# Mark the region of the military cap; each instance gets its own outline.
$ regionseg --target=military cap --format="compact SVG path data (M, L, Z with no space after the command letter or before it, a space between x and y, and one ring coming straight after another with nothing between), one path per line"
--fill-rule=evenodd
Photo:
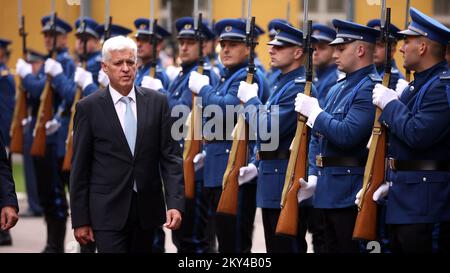
M389 26L389 31L390 37L395 39L396 40L400 40L404 38L404 35L399 34L400 29L395 26L395 25L391 23ZM368 27L374 28L380 30L381 26L381 20L379 19L372 19L374 20L370 20L367 24Z
M150 20L145 18L139 18L134 21L134 24L137 29L136 37L143 35L150 35ZM157 24L155 29L154 32L156 35L158 39L163 39L171 36L171 33L162 27L158 24Z
M76 20L75 25L76 31L76 35L79 36L84 34L88 34L98 39L100 39L101 35L96 31L96 27L99 26L97 22L91 18L87 17L81 18L81 17Z
M243 20L239 19L224 19L217 22L214 27L215 28L215 32L219 37L219 41L225 40L229 40L241 42L245 42L246 36L246 24Z
M121 36L119 35L126 36L132 32L132 30L122 26L116 24L112 24L110 27L110 38L116 36ZM104 38L105 30L105 25L101 24L103 25L98 25L95 30L97 31L102 38Z
M268 27L269 36L273 37L277 34L275 29L274 27L274 23L279 22L287 24L289 24L288 20L280 19L276 18L278 19L274 19L269 22Z
M337 32L336 37L329 45L335 45L349 43L355 41L362 41L375 44L377 39L380 35L380 31L363 25L348 21L340 20L335 18L332 22Z
M330 43L331 42L336 38L336 31L332 28L323 24L320 24L316 23L312 25L313 37L319 41L319 42L322 41Z
M445 26L436 20L430 17L416 9L412 7L410 9L411 22L408 27L409 28L398 33L409 36L423 36L429 39L445 45L449 43L450 37L450 30Z
M184 17L177 20L176 19L175 25L178 32L178 38L194 38L195 33L194 26L194 19L191 17ZM215 35L208 26L207 22L204 20L202 20L201 33L202 36L208 40L214 39Z
M302 46L303 44L303 32L300 30L288 24L281 22L274 22L273 26L277 34L275 36L273 40L268 43L268 45L279 46L293 46L291 45ZM312 42L316 42L317 41L314 37L310 37L312 38Z
M11 43L11 41L6 39L0 38L0 48L7 48Z
M58 17L57 16L55 24L56 28L55 27L56 32L63 34L66 34L72 31L72 28L70 24L62 19ZM52 15L49 15L42 17L41 22L42 27L42 32L48 32L52 30Z

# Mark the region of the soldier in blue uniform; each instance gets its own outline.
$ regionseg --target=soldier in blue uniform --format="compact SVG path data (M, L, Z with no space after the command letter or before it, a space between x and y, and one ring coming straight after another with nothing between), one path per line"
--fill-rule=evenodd
M387 129L389 144L387 153L389 157L386 181L373 195L374 201L388 194L386 222L391 225L389 230L392 252L432 252L432 231L435 223L440 223L439 251L449 253L450 249L450 105L449 97L450 87L449 67L445 59L445 50L450 38L450 30L439 22L416 9L410 8L411 22L407 30L399 32L407 37L400 50L404 58L404 67L414 72L414 80L400 93L378 84L373 90L373 103L383 110L380 121Z
M22 122L24 133L24 150L22 155L23 159L23 163L26 187L28 209L24 212L20 214L20 217L31 217L42 216L43 212L43 209L40 203L38 195L35 169L32 157L31 158L30 152L33 139L32 132L33 128L31 125L32 115L31 111L28 111L29 116L24 120ZM27 48L26 61L31 65L33 74L39 73L40 69L44 64L46 57L46 55L31 48ZM25 94L29 96L28 92Z
M262 216L267 253L294 252L307 253L307 244L305 239L306 229L306 216L303 211L298 215L301 219L297 239L279 236L275 235L276 227L281 209L280 208L281 195L284 184L289 155L289 148L294 137L296 129L296 116L294 110L294 100L298 93L304 91L305 83L305 69L303 65L305 57L302 43L303 33L299 30L285 23L275 22L272 26L278 31L273 40L268 43L270 47L269 52L271 59L271 66L277 68L281 72L271 87L271 95L265 104L257 96L258 86L255 84L251 85L245 82L241 81L237 96L249 109L249 113L245 115L249 124L257 124L258 128L267 126L269 131L278 129L277 135L279 144L274 151L263 147L275 139L261 140L266 138L259 135L257 144L258 156L246 167L241 168L239 183L244 184L257 175L257 206L262 208ZM278 106L276 111L271 107ZM263 110L258 107L264 106Z
M9 132L12 120L13 113L15 102L15 83L13 75L9 71L8 67L6 65L9 56L9 52L8 47L11 41L4 39L0 38L0 114L0 137L5 141L5 145L9 146L10 139ZM0 245L11 245L12 241L9 232L0 230ZM5 147L0 147L3 149Z
M85 62L85 68L79 65L77 68L74 79L77 85L81 87L83 91L83 96L86 96L96 91L100 85L99 80L99 74L101 70L101 60L100 41L101 35L96 30L98 25L96 21L88 17L80 18L75 21L76 35L76 40L75 49L79 63ZM84 44L86 40L86 52L84 52Z
M44 210L45 218L47 225L47 244L43 252L64 252L64 242L67 213L67 203L63 180L67 177L60 172L65 152L65 145L70 117L70 108L73 102L74 92L72 86L67 84L74 77L75 69L74 61L69 57L67 46L67 34L73 29L68 23L60 18L56 19L56 32L52 32L51 16L44 16L41 21L45 47L50 51L53 47L54 38L56 35L56 59L47 58L44 65L36 75L31 74L31 66L19 58L16 68L17 72L23 79L23 85L28 95L27 105L31 107L32 116L31 124L34 128L40 103L40 97L46 83L46 73L52 77L51 84L54 90L53 103L54 118L46 123L46 153L44 158L33 157L35 167L39 198Z
M391 24L389 26L390 41L392 46L391 51L392 67L391 72L391 76L389 84L389 88L394 89L394 91L397 87L402 90L410 83L404 80L404 77L397 67L394 57L397 50L397 44L399 40L403 39L404 36L398 33L400 30L395 25ZM385 44L379 39L377 42L374 54L374 62L377 68L377 72L378 72L381 78L384 74L385 48ZM368 22L367 25L368 26L379 30L381 25L380 19L373 19Z
M334 58L339 70L346 73L346 77L331 88L322 106L320 106L317 99L300 94L296 97L295 110L308 118L307 123L312 129L309 152L310 162L309 179L308 183L301 181L302 186L299 192L306 197L314 194L314 207L322 210L324 221L324 241L327 252L359 252L358 242L352 240L353 230L357 214L357 208L354 203L354 196L361 187L363 179L364 168L367 158L367 151L366 146L370 136L375 113L375 108L371 101L372 90L376 82L381 82L373 63L373 54L377 37L381 32L372 28L351 22L335 19L332 23L337 30L336 39L329 44L335 46ZM316 181L310 176L317 176L317 183L310 183Z
M183 222L179 230L172 231L172 239L177 248L179 253L203 253L210 252L206 229L208 215L205 192L203 190L203 170L201 167L201 162L197 162L196 170L196 183L195 198L191 200L186 198L185 211L183 218ZM171 109L181 105L192 108L192 93L189 88L188 83L190 73L197 70L198 66L199 52L198 43L195 37L194 22L192 17L184 17L177 20L175 24L178 34L177 38L182 70L170 85L168 89L161 91L167 94L169 105ZM206 41L214 39L215 35L208 27L204 21L201 27L201 34L204 41L203 46L203 52L206 53L207 45ZM145 75L142 86L155 90L158 90L162 85L161 81ZM218 82L218 76L211 71L211 67L207 58L203 66L204 74L209 77L211 85L215 86ZM182 150L183 148L184 140L179 143Z
M151 38L149 28L149 19L139 18L134 21L134 24L137 29L136 37L136 41L138 46L138 58L141 64L138 69L135 81L136 86L141 86L144 76L149 76L152 58L154 58L153 53L153 47L151 43ZM161 81L163 87L154 90L166 89L168 88L170 81L162 66L159 58L159 54L164 44L163 40L171 35L170 33L161 26L157 25L154 31L157 37L156 62L157 62L156 67L155 77Z
M220 56L225 68L224 72L218 85L211 87L208 77L193 71L189 78L189 86L190 90L201 97L203 109L207 108L213 110L203 115L211 114L217 125L213 131L208 122L211 118L207 119L204 126L204 131L206 142L204 147L206 154L204 161L204 185L208 198L208 207L215 213L221 194L223 177L227 164L232 142L230 136L232 128L227 128L226 107L240 105L240 100L236 97L240 81L245 80L247 75L248 57L250 49L245 43L246 23L239 19L225 19L215 23L215 32L219 36L221 48ZM236 240L248 232L238 233L236 221L214 215L214 222L219 244L219 252L242 252L249 251L246 246L240 245L244 240ZM237 222L240 218L251 222L250 226L245 222L240 225L252 228L254 216L255 203L250 201L255 192L255 185L250 185L239 190L240 198L239 207ZM259 85L258 95L264 103L268 96L268 87L264 79L264 75L261 71L257 70L253 81ZM236 116L228 112L229 117L235 120ZM220 109L220 115L214 114Z
M279 23L284 23L288 24L290 23L286 20L282 19L274 19L270 21L268 25L268 34L270 42L272 40L273 40L276 34L276 31L274 27L274 24ZM276 68L271 66L269 70L266 73L267 83L268 81L269 86L272 86L272 84L275 80L281 73L279 69Z
M332 56L334 52L334 48L328 44L336 38L336 31L332 28L322 24L313 24L312 28L314 37L319 41L314 44L313 62L315 70L314 85L317 90L319 103L322 106L328 93L332 86L336 84L340 74Z

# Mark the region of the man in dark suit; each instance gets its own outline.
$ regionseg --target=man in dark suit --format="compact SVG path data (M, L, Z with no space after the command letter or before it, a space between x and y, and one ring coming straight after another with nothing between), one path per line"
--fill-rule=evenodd
M7 158L5 147L2 137L0 135L0 231L7 231L13 227L14 227L18 220L18 203L15 191L15 187L14 182L11 171L10 165Z
M72 221L75 237L81 245L94 241L99 252L151 252L155 228L162 225L166 219L165 227L174 230L180 227L184 201L184 191L181 153L177 143L170 135L172 123L166 96L156 91L134 86L136 67L137 48L134 41L123 36L117 36L105 41L102 52L102 69L108 76L110 84L107 88L84 98L77 105L74 127L74 149L70 186Z

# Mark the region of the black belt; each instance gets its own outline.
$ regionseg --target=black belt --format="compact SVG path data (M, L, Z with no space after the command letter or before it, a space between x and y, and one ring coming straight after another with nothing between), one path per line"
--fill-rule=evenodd
M389 168L394 171L450 171L450 161L446 160L399 160L392 158L388 158L388 164Z
M316 155L316 163L317 167L364 167L366 164L366 159L353 157L324 157L320 155Z
M289 159L290 155L290 151L288 150L284 150L278 151L259 151L257 154L257 159L260 160L278 160Z

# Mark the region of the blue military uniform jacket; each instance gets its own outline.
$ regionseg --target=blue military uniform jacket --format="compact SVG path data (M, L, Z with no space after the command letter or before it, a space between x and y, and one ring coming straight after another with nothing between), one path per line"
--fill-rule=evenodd
M279 144L276 150L288 152L296 130L297 115L294 110L294 104L297 94L304 91L305 81L305 70L303 66L284 75L279 75L271 86L271 95L265 104L257 97L251 99L246 103L245 107L255 106L246 116L248 123L260 126L267 126L267 131L271 132L275 122L278 122L279 129L276 133L279 139ZM252 163L258 166L257 197L257 206L263 208L280 208L281 197L288 163L288 159L276 159L274 160L254 160ZM271 140L262 140L258 134L257 149L261 151L261 143L269 143ZM265 105L265 111L258 111L258 107ZM278 113L273 110L272 106L278 106Z
M197 63L192 63L188 65L182 65L182 70L179 74L170 85L168 90L164 92L167 94L170 110L171 109L178 105L183 105L187 106L192 110L192 93L188 85L190 75L192 71L196 71L198 67ZM204 75L208 76L210 80L210 85L214 86L218 83L219 79L215 73L211 71L211 67L208 62L205 62L204 69ZM203 169L199 169L196 173L196 180L203 180ZM184 147L184 138L180 142L181 149L185 148Z
M214 87L208 85L202 88L199 94L202 98L203 110L209 105L216 105L220 107L225 115L225 110L227 105L239 105L240 101L237 97L237 92L241 81L245 81L247 74L247 62L231 69L225 69L224 74L218 84ZM221 123L223 131L222 140L208 142L204 147L206 152L206 156L204 162L204 187L221 187L223 175L225 171L229 155L231 148L232 142L225 137L232 132L226 132L226 122L224 118ZM268 97L268 87L262 72L257 69L254 78L254 82L258 83L259 89L259 96L264 103ZM207 119L204 126L209 124ZM207 139L211 136L205 136ZM252 152L253 150L250 146Z
M389 88L395 90L396 88L397 83L399 79L405 79L403 75L398 68L396 64L395 60L392 60L392 66L389 84ZM381 78L383 78L384 74L384 66L379 66L381 67L377 67L377 71Z
M169 86L166 92L168 99L170 109L177 105L185 105L192 109L192 93L190 90L188 85L190 73L197 70L198 66L196 63L193 63L188 65L182 65L182 70L179 74ZM211 71L211 67L208 62L205 62L204 69L204 75L207 75L209 77L211 86L215 86L219 80L216 74Z
M167 90L169 86L170 82L169 78L166 73L162 67L159 58L157 61L155 77L160 80L161 80L163 87ZM144 77L149 75L150 68L150 64L146 64L139 67L137 73L136 72L135 85L137 86L141 86L142 81Z
M323 70L316 70L316 76L314 79L314 85L317 91L318 96L317 97L320 106L323 107L325 102L325 99L330 89L337 83L339 76L339 71L337 70L337 66L334 64L327 67Z
M359 159L365 164L368 152L366 146L370 137L375 113L375 107L372 102L372 91L376 83L382 82L373 64L349 74L332 88L326 98L323 112L318 115L314 123L309 150L310 166L309 175L318 175L318 180L314 200L314 207L321 208L342 208L354 206L355 196L362 186L364 166L353 167L331 166L320 167L315 165L315 159L316 155L335 158L350 157Z
M70 118L70 109L72 105L76 89L74 87L73 80L76 67L74 61L69 55L67 49L63 49L58 52L56 59L63 67L63 73L60 74L53 78L51 83L54 90L53 105L54 116L61 124L61 126L56 133L47 137L47 144L54 143L57 145L57 157L63 157L65 153L65 146ZM25 77L23 81L24 88L28 94L28 105L31 105L32 111L32 126L34 126L35 121L40 102L40 97L45 85L47 79L44 70L44 66L42 66L39 72L35 75L30 74Z
M12 120L13 113L15 105L15 83L13 75L11 75L8 69L5 64L0 64L0 125L0 133L4 141L6 146L8 146L10 141L9 133Z
M450 88L450 74L446 62L442 62L430 68L414 75L414 80L404 91L400 99L388 103L381 114L380 121L387 126L389 143L388 150L388 156L400 160L435 160L446 161L448 166L450 159L450 108L448 95L446 91ZM394 171L388 167L387 174L387 180L392 182L388 196L386 222L390 224L400 224L431 223L445 221L450 221L450 171Z

